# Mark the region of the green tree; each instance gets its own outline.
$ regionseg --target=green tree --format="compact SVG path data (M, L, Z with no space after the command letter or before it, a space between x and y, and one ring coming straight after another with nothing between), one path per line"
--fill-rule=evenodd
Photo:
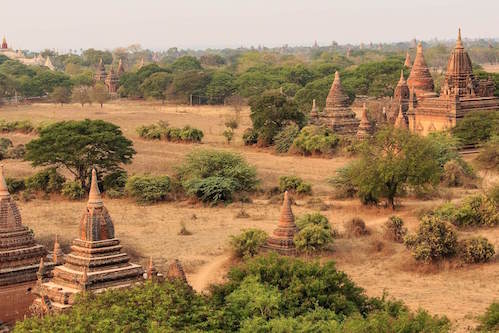
M100 120L86 120L80 121L64 121L49 125L40 130L40 137L29 142L26 146L26 160L30 160L33 166L43 166L64 167L81 183L82 187L87 188L87 182L92 168L96 168L100 174L107 174L119 170L121 165L130 163L135 153L132 142L124 137L119 126Z
M175 73L173 81L168 90L169 94L178 99L188 102L190 95L202 96L206 96L206 88L211 80L211 76L207 73L202 71L194 70L189 71L182 71Z
M92 89L90 94L92 101L97 103L101 105L100 106L102 109L104 103L105 103L110 99L110 95L108 91L108 88L102 83L96 83L94 87Z
M49 99L53 102L57 104L61 104L61 106L65 103L69 103L71 100L71 90L65 87L56 87L49 95Z
M234 77L231 73L223 71L214 73L210 82L206 88L206 94L211 98L215 98L215 101L222 104L226 97L230 96L234 93L235 89Z
M170 67L171 67L173 71L183 71L200 70L202 69L201 64L197 58L192 56L182 56L174 61Z
M81 104L82 108L86 104L88 104L92 102L89 92L89 88L86 86L78 86L73 88L72 96L71 98L73 102Z
M173 79L171 74L164 72L156 72L150 76L141 84L140 89L143 91L144 97L149 97L160 100L164 102L166 98L166 91L168 87L171 83Z
M474 144L483 143L487 141L495 134L499 133L499 113L492 111L477 111L473 112L470 112L461 119L452 130L453 135L460 139L463 144Z

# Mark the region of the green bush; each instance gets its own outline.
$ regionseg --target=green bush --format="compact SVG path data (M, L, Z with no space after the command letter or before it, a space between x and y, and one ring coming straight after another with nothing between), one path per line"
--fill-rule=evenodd
M295 245L298 251L309 254L315 252L322 250L329 246L333 241L333 239L330 231L325 229L322 225L309 224L302 229L295 235L294 240Z
M480 324L476 331L478 333L491 333L499 331L499 301L494 301L487 309L484 315L480 319Z
M258 141L258 133L255 129L251 128L247 128L243 133L243 134L242 138L245 145L253 145L257 143Z
M465 115L456 125L452 130L453 136L459 138L463 144L474 144L487 142L493 135L499 133L499 113L492 111L478 111L474 112L471 112Z
M332 154L339 143L339 139L328 127L310 125L303 128L293 142L292 150L300 153L304 155L315 155Z
M294 192L300 194L306 195L307 194L311 194L312 188L309 183L304 182L302 178L295 176L280 176L279 179L279 189L281 193L288 191Z
M140 204L149 204L165 200L167 196L170 191L170 186L171 184L169 176L152 176L148 175L142 176L136 176L138 175L128 178L125 188L126 192Z
M7 138L2 138L4 137L0 138L0 150L3 151L7 151L11 146L12 148L13 144L11 140Z
M234 130L235 129L237 129L239 124L238 123L237 119L233 118L234 119L230 119L225 122L225 126L228 128L230 128Z
M396 242L403 243L405 237L407 233L407 229L404 225L404 224L403 220L399 217L395 216L391 216L385 223L383 226L384 230L384 233L385 237L391 240Z
M17 132L26 134L30 133L34 131L34 127L30 121L29 120L19 121L15 121L9 122L5 120L0 120L0 132Z
M202 139L204 135L202 131L198 129L190 127L191 126L186 126L181 129L180 136L180 140L186 142L201 142Z
M122 170L118 170L116 171L111 173L104 176L102 180L102 185L103 191L115 190L121 192L123 192L127 182L127 175L126 171Z
M182 127L184 128L169 127L168 123L160 120L157 124L145 125L141 126L137 128L137 132L139 136L145 139L152 140L165 140L175 142L201 142L204 135L202 131L198 129L188 126Z
M328 183L334 187L334 196L338 199L352 198L356 196L357 192L356 187L353 182L353 174L354 170L351 166L347 166L339 169L336 171L336 175L328 180Z
M23 144L19 144L14 147L10 148L11 149L7 150L6 157L12 159L23 159L26 153L26 150L24 145Z
M147 139L150 140L161 140L165 133L165 130L159 126L155 124L151 124L153 125L144 125L137 128L137 132L141 138Z
M296 219L296 223L297 227L301 230L310 225L314 225L319 226L326 230L331 230L331 227L328 220L326 216L323 215L318 212L317 212L309 214L305 214Z
M62 195L71 200L78 200L82 199L85 195L85 192L81 185L81 183L76 181L66 181L63 186L61 192Z
M475 237L459 241L458 250L459 257L466 263L470 264L475 263L483 263L489 261L495 254L494 246L484 237Z
M299 128L296 124L292 124L287 126L279 132L278 132L274 138L274 144L276 152L281 153L286 153L291 147L294 141L300 132Z
M232 141L234 134L234 133L233 129L229 128L226 128L223 133L223 135L226 139L228 144Z
M458 245L457 239L457 235L450 225L434 216L424 216L421 221L415 234L407 235L404 240L406 247L411 250L413 255L416 260L428 263L437 261L443 259L452 257L456 254Z
M184 163L178 167L178 177L183 187L187 193L195 196L205 202L209 202L215 204L221 201L226 202L230 202L236 193L251 192L255 190L258 183L255 168L247 163L241 155L229 152L225 152L213 150L197 150L188 154Z
M56 168L48 168L37 173L32 176L27 178L25 182L26 186L26 189L33 192L42 191L46 193L59 193L61 190L66 180L63 176L58 173Z
M25 180L23 179L9 178L5 178L6 182L9 192L9 193L14 194L19 192L25 189Z
M499 205L499 184L491 188L488 193L487 196L495 205L497 208Z
M499 224L499 214L496 203L492 199L482 195L478 195L474 196L471 196L464 199L461 204L457 205L452 203L447 203L434 210L430 214L449 222L460 228L486 226L494 226Z
M268 236L266 232L262 230L258 229L250 228L242 231L239 235L235 236L231 236L230 243L237 257L242 258L246 258L255 256L259 251L260 247L264 244Z

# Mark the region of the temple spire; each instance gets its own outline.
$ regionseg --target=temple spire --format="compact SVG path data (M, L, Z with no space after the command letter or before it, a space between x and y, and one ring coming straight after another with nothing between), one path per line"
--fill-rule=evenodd
M284 198L283 203L281 209L281 213L279 221L279 226L295 226L294 220L294 216L291 207L291 201L288 194L288 190L284 194Z
M463 48L463 46L461 38L461 28L459 28L458 31L458 35L456 43L456 48Z
M408 49L406 52L406 56L404 64L405 67L410 68L412 66L411 59Z
M404 83L405 79L404 76L403 69L401 69L400 79L399 81L400 83Z
M91 185L89 194L88 205L90 207L102 207L103 203L98 185L97 180L96 170L92 168L92 174Z
M0 165L0 197L9 197L10 195L6 181L4 175L3 169L3 165Z

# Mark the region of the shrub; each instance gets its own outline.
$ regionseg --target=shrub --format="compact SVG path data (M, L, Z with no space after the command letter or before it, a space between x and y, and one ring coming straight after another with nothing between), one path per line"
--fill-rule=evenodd
M5 178L6 182L9 192L9 193L14 194L19 192L25 189L25 183L24 179L9 178Z
M494 246L484 237L475 237L459 241L458 248L458 252L459 256L464 262L469 264L476 263L483 263L489 261L495 254Z
M68 181L64 183L64 184L61 191L62 195L71 200L77 200L81 199L85 196L85 192L81 185L81 183L76 181Z
M204 135L202 131L198 129L188 126L186 126L181 129L180 134L180 140L186 142L201 142L202 139Z
M245 145L253 145L257 143L258 141L258 133L255 129L251 128L247 128L243 133L243 134L242 138Z
M223 135L226 139L229 145L232 140L234 135L234 131L230 128L226 128L223 133Z
M303 252L308 254L322 250L328 246L333 242L333 239L330 231L325 229L322 225L309 224L302 229L295 235L294 240L295 245L298 251Z
M291 147L294 141L298 135L300 131L298 125L292 124L287 126L277 134L274 138L274 144L276 152L281 153L286 153Z
M497 206L495 207L499 206L499 185L496 185L490 189L487 195L487 197Z
M11 140L7 138L2 138L4 137L0 138L0 150L5 151L7 151L11 146L12 148L13 144Z
M357 190L353 182L353 177L352 173L354 170L354 168L347 166L337 170L336 175L328 180L328 183L334 187L334 194L337 199L353 198L357 194Z
M477 327L477 332L482 333L490 333L499 331L499 301L495 301L488 307L484 315L480 319L480 324L478 328Z
M499 172L499 135L496 135L489 141L484 145L476 159L481 166L486 169L490 170L494 170Z
M26 189L33 192L42 191L46 193L58 193L61 191L62 187L66 180L63 176L58 173L56 168L50 168L43 170L26 179Z
M163 138L166 130L157 125L153 124L151 125L144 125L137 128L137 132L141 138L147 139L150 140L159 140Z
M305 155L314 155L331 154L338 145L339 139L329 128L322 126L316 126L310 125L303 128L293 142L293 150Z
M386 238L396 242L403 243L405 237L407 233L407 229L404 225L404 224L403 220L399 217L395 216L391 216L385 223L383 227L384 227L384 234Z
M262 230L258 229L250 228L242 231L242 233L236 236L231 236L230 243L233 249L236 256L240 258L246 258L255 256L259 251L260 247L264 244L268 236L266 232Z
M163 139L169 141L178 142L176 141L191 142L201 142L204 135L202 131L198 129L188 126L182 127L184 128L169 127L168 123L160 120L157 124L145 125L137 128L137 132L139 136L145 139L152 140L159 140Z
M499 214L496 203L492 199L482 195L466 197L459 206L452 203L447 203L429 213L451 223L460 228L466 227L489 226L494 226L499 224Z
M465 165L464 165L457 160L451 160L445 163L443 172L441 177L441 181L445 186L452 187L459 187L464 185L470 182L473 178L473 173L471 169Z
M283 176L279 177L279 189L281 193L282 193L286 191L290 191L294 192L298 194L311 194L312 189L310 184L303 181L303 179L299 177L295 176Z
M3 132L18 132L26 134L30 133L34 131L34 127L30 121L29 120L19 121L15 121L9 122L4 120L0 120L0 131Z
M359 237L368 235L370 233L366 226L365 222L362 219L358 218L352 218L352 219L348 221L344 224L345 230L346 235L349 237Z
M316 213L306 214L305 214L297 219L296 222L297 227L301 230L310 225L314 225L319 226L326 230L331 230L331 227L327 218L327 217L317 212Z
M241 155L229 152L224 152L213 150L196 150L187 155L185 162L178 167L178 176L181 183L186 192L197 197L203 201L215 204L221 201L227 202L232 200L233 194L238 193L255 191L258 182L255 168L247 163Z
M405 237L404 242L407 248L411 250L413 255L416 260L426 262L426 263L433 262L446 258L453 257L457 251L457 235L450 225L434 216L424 216L421 221L416 234L408 235Z
M170 178L167 176L154 176L147 175L143 176L136 176L130 177L127 181L125 188L127 193L139 203L142 204L149 204L165 200L170 190Z
M230 119L225 122L225 126L228 128L233 129L233 130L238 128L238 123L237 119L233 118L231 119Z
M499 132L499 116L497 112L485 111L479 111L475 112L470 112L461 119L452 130L452 134L456 137L460 139L463 144L474 144L486 142L491 138L491 136Z
M123 192L127 182L127 175L126 171L122 170L118 170L104 176L102 180L102 187L104 191L115 190L121 192Z
M20 144L8 150L6 156L7 158L16 159L23 159L26 153L26 150L24 145L22 144Z

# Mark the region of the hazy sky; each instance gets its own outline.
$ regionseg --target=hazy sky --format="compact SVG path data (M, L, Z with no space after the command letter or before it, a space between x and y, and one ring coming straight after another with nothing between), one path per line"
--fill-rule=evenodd
M62 50L94 47L106 49L138 43L145 48L164 50L174 46L183 48L232 47L259 45L271 46L290 45L311 45L316 39L320 45L329 45L333 40L340 43L381 42L405 41L410 39L455 38L458 26L462 27L464 37L499 37L499 0L304 0L94 0L0 0L0 34L4 34L14 47L36 50L54 48Z

